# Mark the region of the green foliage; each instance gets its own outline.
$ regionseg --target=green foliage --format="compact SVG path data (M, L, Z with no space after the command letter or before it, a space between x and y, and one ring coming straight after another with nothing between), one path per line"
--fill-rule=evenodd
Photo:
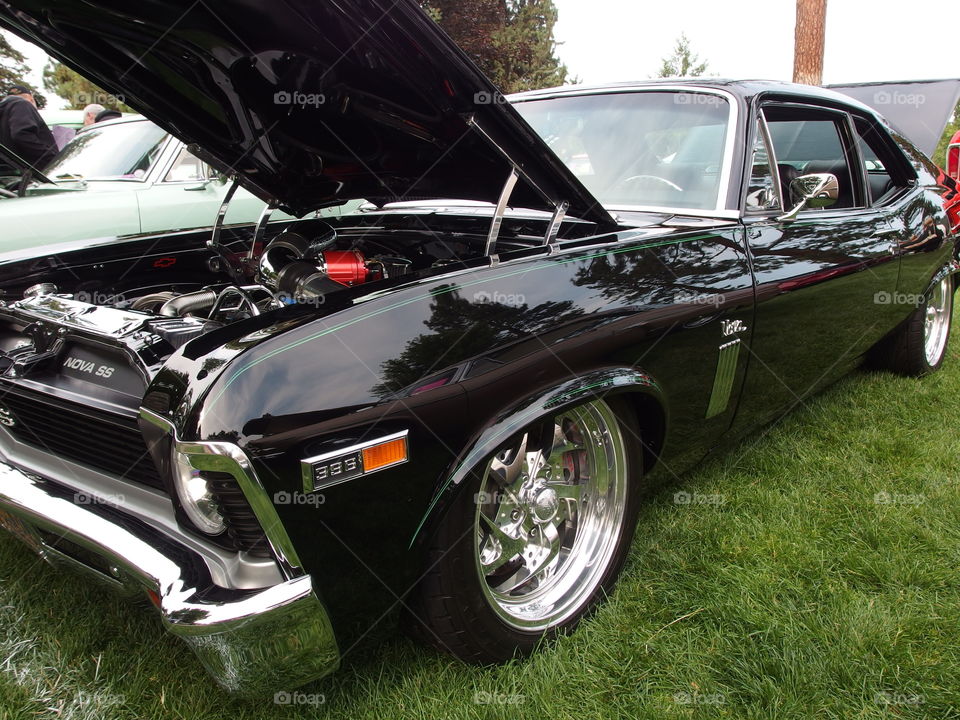
M43 74L44 85L46 89L67 101L67 109L81 110L87 105L95 103L101 105L106 109L116 110L122 112L132 112L131 108L124 104L122 96L116 96L108 93L76 72L61 63L51 60L44 69Z
M672 77L697 77L705 74L708 67L708 61L699 62L699 57L691 51L689 40L682 32L671 55L663 59L661 67L656 76L661 78Z
M0 90L15 84L26 84L24 78L29 72L29 68L25 65L26 60L25 56L11 45L6 33L0 32Z
M952 345L944 371L922 380L861 372L808 400L792 415L756 432L750 440L645 499L626 572L606 603L573 634L548 643L530 658L494 667L469 666L398 636L384 642L342 646L348 654L340 671L301 690L311 703L280 705L271 697L249 702L226 699L184 644L164 631L150 604L136 605L41 562L11 537L0 535L0 718L13 720L183 718L198 720L365 720L420 718L476 720L516 718L793 720L855 718L862 720L957 718L960 705L960 584L956 581L960 553L960 487L956 467L960 441L953 418L960 414L960 352Z
M486 75L505 93L562 85L570 80L567 68L556 56L557 45L553 33L559 14L552 0L472 0L466 3L461 0L422 0L421 5L477 64Z
M46 106L46 98L25 79L31 70L26 64L26 59L24 55L13 47L9 40L9 36L0 30L0 91L4 91L11 85L22 85L33 90L33 95L38 107L42 109Z
M946 150L950 140L957 131L960 130L960 104L957 105L951 120L947 125L932 158L937 165L945 167L946 159Z

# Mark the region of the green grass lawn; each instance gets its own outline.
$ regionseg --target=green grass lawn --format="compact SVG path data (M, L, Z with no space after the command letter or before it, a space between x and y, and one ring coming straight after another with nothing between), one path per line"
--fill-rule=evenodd
M352 658L338 674L303 689L296 706L229 700L217 690L187 648L164 633L150 607L136 607L84 582L41 565L12 539L0 538L0 718L395 718L716 718L960 718L960 432L960 352L955 344L943 372L921 381L865 372L851 376L776 425L758 441L747 441L661 494L642 510L632 555L616 594L578 631L526 661L493 668L472 668L399 637Z

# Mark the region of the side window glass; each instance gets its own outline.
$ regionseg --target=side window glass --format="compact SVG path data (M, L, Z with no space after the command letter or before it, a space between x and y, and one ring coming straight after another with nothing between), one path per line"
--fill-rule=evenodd
M842 120L813 113L805 117L804 111L790 108L769 108L765 113L777 163L777 172L780 177L786 204L790 208L800 200L791 195L791 181L802 175L829 173L837 177L839 188L838 200L830 209L851 208L859 206L857 199L860 174L850 167L841 129Z
M768 150L758 123L752 158L752 166L746 201L746 211L752 212L777 211L781 209L781 205L776 182L773 175L775 171L772 165Z
M896 160L882 131L877 129L866 119L857 117L855 123L859 147L864 163L864 170L872 205L882 205L896 196L900 190L909 185L909 180L902 172L898 172Z
M164 182L183 182L200 181L206 179L206 168L202 161L191 153L184 147L179 153L173 165L164 178Z

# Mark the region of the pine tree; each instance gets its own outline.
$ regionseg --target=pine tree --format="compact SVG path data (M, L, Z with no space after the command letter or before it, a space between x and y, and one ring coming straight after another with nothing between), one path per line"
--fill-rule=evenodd
M424 0L421 5L477 64L486 75L505 93L562 85L569 81L567 68L556 56L557 44L553 36L558 14L552 0Z
M707 61L699 62L699 57L691 51L689 40L682 32L677 41L672 54L662 60L662 65L656 76L661 78L672 77L697 77L705 74L708 67Z
M26 64L26 57L12 45L7 34L0 30L0 97L10 85L20 85L30 88L38 108L43 109L47 104L45 96L38 89L31 86L26 77L30 72L30 68Z
M123 103L123 98L108 93L76 72L61 63L51 60L44 69L43 74L44 87L50 92L59 96L67 101L67 109L79 110L90 104L101 104L104 108L123 112L131 112L130 108Z
M0 91L11 85L17 84L21 85L25 84L24 78L30 70L25 64L26 60L25 56L11 45L5 33L0 32Z

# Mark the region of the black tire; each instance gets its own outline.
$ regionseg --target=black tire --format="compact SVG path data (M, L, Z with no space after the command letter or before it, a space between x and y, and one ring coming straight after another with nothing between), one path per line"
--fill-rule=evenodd
M952 277L947 276L936 283L924 301L885 342L880 351L881 364L893 371L902 375L918 377L934 372L940 368L945 360L952 321L954 286Z
M620 399L596 400L549 416L507 442L464 482L432 538L426 574L411 598L416 637L470 663L494 663L530 653L542 640L572 629L611 590L626 560L634 532L640 494L641 460L639 430L630 409ZM611 431L597 439L598 427L609 423ZM610 463L605 472L595 460L602 456ZM539 471L537 462L521 462L530 456L546 462ZM554 609L538 617L537 604ZM570 550L547 559L560 546ZM584 569L579 563L589 556L593 560ZM519 581L534 568L539 568L524 581ZM504 591L514 583L520 583L517 589Z

